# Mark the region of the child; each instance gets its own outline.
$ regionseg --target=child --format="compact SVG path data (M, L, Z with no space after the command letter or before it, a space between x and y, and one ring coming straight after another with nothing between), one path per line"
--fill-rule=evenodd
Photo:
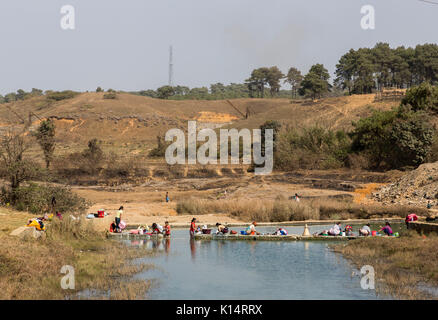
M171 233L170 228L169 222L167 221L165 222L164 231L164 235L167 237L169 237Z

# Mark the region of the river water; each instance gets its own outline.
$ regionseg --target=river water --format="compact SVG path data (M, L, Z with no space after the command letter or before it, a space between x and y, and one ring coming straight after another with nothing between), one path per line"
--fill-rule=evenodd
M138 263L154 264L156 268L136 275L136 279L155 279L153 288L148 295L149 299L257 299L362 299L379 299L374 290L365 290L361 288L359 271L354 268L343 258L329 249L329 242L305 241L278 242L270 241L198 241L190 240L189 231L185 229L173 229L171 240L136 240L128 241L129 245L150 248L160 253L156 257L138 259ZM300 234L303 230L303 226L287 228L289 233ZM329 226L309 226L311 233L327 229ZM257 228L262 232L273 232L275 228Z

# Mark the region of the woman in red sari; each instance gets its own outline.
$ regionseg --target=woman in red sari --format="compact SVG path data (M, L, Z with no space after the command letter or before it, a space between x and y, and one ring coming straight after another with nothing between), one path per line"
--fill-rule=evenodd
M195 221L196 223L196 218L193 218L191 222L190 231L190 235L192 239L194 236L194 235L196 228Z

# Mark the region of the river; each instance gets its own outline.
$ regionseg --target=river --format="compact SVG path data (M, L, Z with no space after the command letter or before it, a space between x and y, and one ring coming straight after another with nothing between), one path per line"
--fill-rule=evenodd
M154 264L157 267L136 275L136 279L156 279L148 297L152 299L233 299L349 299L380 299L373 290L365 290L361 288L359 271L352 267L344 258L329 249L330 242L314 241L286 241L282 242L266 241L191 241L187 229L173 229L171 240L137 240L127 241L131 246L148 247L160 253L155 257L138 259L138 263ZM300 234L303 230L302 226L287 227L289 233ZM327 229L329 226L309 226L311 233ZM262 232L273 232L275 228L257 228ZM244 228L232 228L238 230Z

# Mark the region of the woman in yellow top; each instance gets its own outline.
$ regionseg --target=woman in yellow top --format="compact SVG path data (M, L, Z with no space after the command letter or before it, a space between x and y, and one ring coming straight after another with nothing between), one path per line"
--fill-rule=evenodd
M116 213L115 221L116 227L116 231L119 232L120 232L120 230L119 226L123 212L124 209L122 205Z

